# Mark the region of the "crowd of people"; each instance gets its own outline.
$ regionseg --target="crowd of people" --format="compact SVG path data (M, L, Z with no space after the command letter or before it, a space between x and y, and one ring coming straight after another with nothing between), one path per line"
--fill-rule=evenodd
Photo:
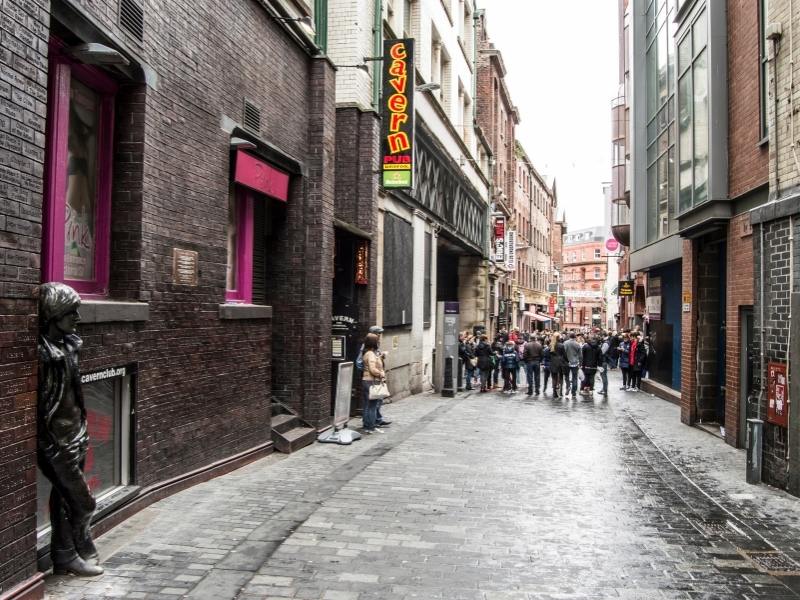
M479 388L482 393L499 388L502 378L502 392L509 394L516 393L520 384L520 374L524 372L528 396L546 393L549 382L553 397L577 397L578 393L588 396L594 395L598 378L601 386L598 393L604 396L608 395L608 369L619 369L622 374L622 390L636 392L640 389L642 377L646 376L649 362L654 352L650 339L638 329L611 331L597 328L562 332L553 331L521 332L517 327L509 331L502 329L491 342L486 334L474 335L467 331L459 335L459 357L462 363L466 390Z
M622 375L622 390L637 392L648 369L649 361L654 352L650 339L637 329L617 331L597 329L574 330L566 332L551 331L523 332L514 327L510 332L502 328L491 343L487 335L464 332L459 335L459 356L465 379L464 386L467 391L479 388L482 393L502 387L503 393L514 394L522 384L521 373L525 375L524 380L529 396L547 393L548 383L554 398L589 396L594 395L598 378L601 384L600 395L608 395L608 370L619 369ZM375 394L376 385L386 382L385 363L386 353L379 349L382 327L373 326L364 340L355 365L362 379L362 402L363 430L366 434L383 433L383 429L392 423L381 415L383 397Z

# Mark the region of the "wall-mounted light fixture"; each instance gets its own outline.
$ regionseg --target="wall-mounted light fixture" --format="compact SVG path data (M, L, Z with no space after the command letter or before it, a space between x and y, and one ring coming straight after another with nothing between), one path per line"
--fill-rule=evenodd
M118 51L114 49L99 43L86 43L71 47L66 50L66 54L75 59L85 64L92 65L127 66L130 64L129 60Z
M361 64L346 64L342 65L338 64L334 66L338 69L343 68L354 68L362 70L367 73L369 73L369 68L367 64L363 63Z
M426 92L438 90L442 87L439 83L427 83L417 86L414 91L421 92Z
M272 18L277 21L285 23L294 22L298 23L303 28L304 32L311 37L315 37L315 24L313 18L307 15L300 17L283 17L273 16Z

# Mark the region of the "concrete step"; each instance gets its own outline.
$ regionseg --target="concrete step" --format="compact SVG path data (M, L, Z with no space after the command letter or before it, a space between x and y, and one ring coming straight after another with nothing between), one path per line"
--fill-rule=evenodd
M297 416L290 414L280 414L272 416L271 425L272 430L281 433L289 431L300 425L300 421Z
M282 453L290 454L304 447L313 443L316 439L317 433L314 428L302 427L297 427L285 432L279 432L274 429L272 431L272 439L277 450Z

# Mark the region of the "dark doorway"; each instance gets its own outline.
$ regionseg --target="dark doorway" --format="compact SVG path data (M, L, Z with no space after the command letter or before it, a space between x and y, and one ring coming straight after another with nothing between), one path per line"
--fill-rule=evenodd
M744 447L747 438L746 425L747 418L757 418L757 408L756 385L755 376L756 372L755 365L757 360L754 336L754 318L753 309L750 307L741 309L740 320L741 333L740 340L740 365L739 430L739 446Z
M459 259L458 255L448 252L440 248L437 254L437 301L458 301L459 297L458 293L459 281Z
M362 325L360 315L360 298L363 286L357 280L358 249L369 242L337 229L335 235L334 275L332 292L331 357L332 364L331 379L331 415L334 409L339 364L343 362L355 361L359 352ZM354 383L361 373L354 370ZM355 386L351 398L357 397ZM351 412L357 407L351 404Z

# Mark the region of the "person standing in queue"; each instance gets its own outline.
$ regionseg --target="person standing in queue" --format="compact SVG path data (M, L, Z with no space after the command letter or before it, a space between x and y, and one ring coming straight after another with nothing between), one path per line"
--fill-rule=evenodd
M567 380L568 390L571 394L572 398L575 398L578 390L578 373L582 359L582 349L581 345L576 338L575 332L570 332L568 340L564 343L564 347L566 355L569 372L569 377Z
M509 339L504 348L501 359L504 383L503 389L504 393L512 393L517 391L516 375L516 371L519 365L519 356L515 342Z
M487 392L490 386L492 370L493 369L492 362L493 350L488 342L488 338L485 334L480 336L480 340L475 350L475 355L477 359L477 367L479 371L481 388L480 389L481 393Z
M534 337L524 345L523 354L523 361L525 368L527 383L527 395L531 396L534 392L538 396L540 393L540 371L543 355L543 348L537 337Z
M384 433L377 425L377 413L379 400L369 398L370 388L373 384L377 383L385 379L385 372L382 358L378 350L378 335L371 333L366 336L363 347L364 351L363 356L364 368L362 384L362 391L366 406L363 415L363 426L365 434L380 433Z

